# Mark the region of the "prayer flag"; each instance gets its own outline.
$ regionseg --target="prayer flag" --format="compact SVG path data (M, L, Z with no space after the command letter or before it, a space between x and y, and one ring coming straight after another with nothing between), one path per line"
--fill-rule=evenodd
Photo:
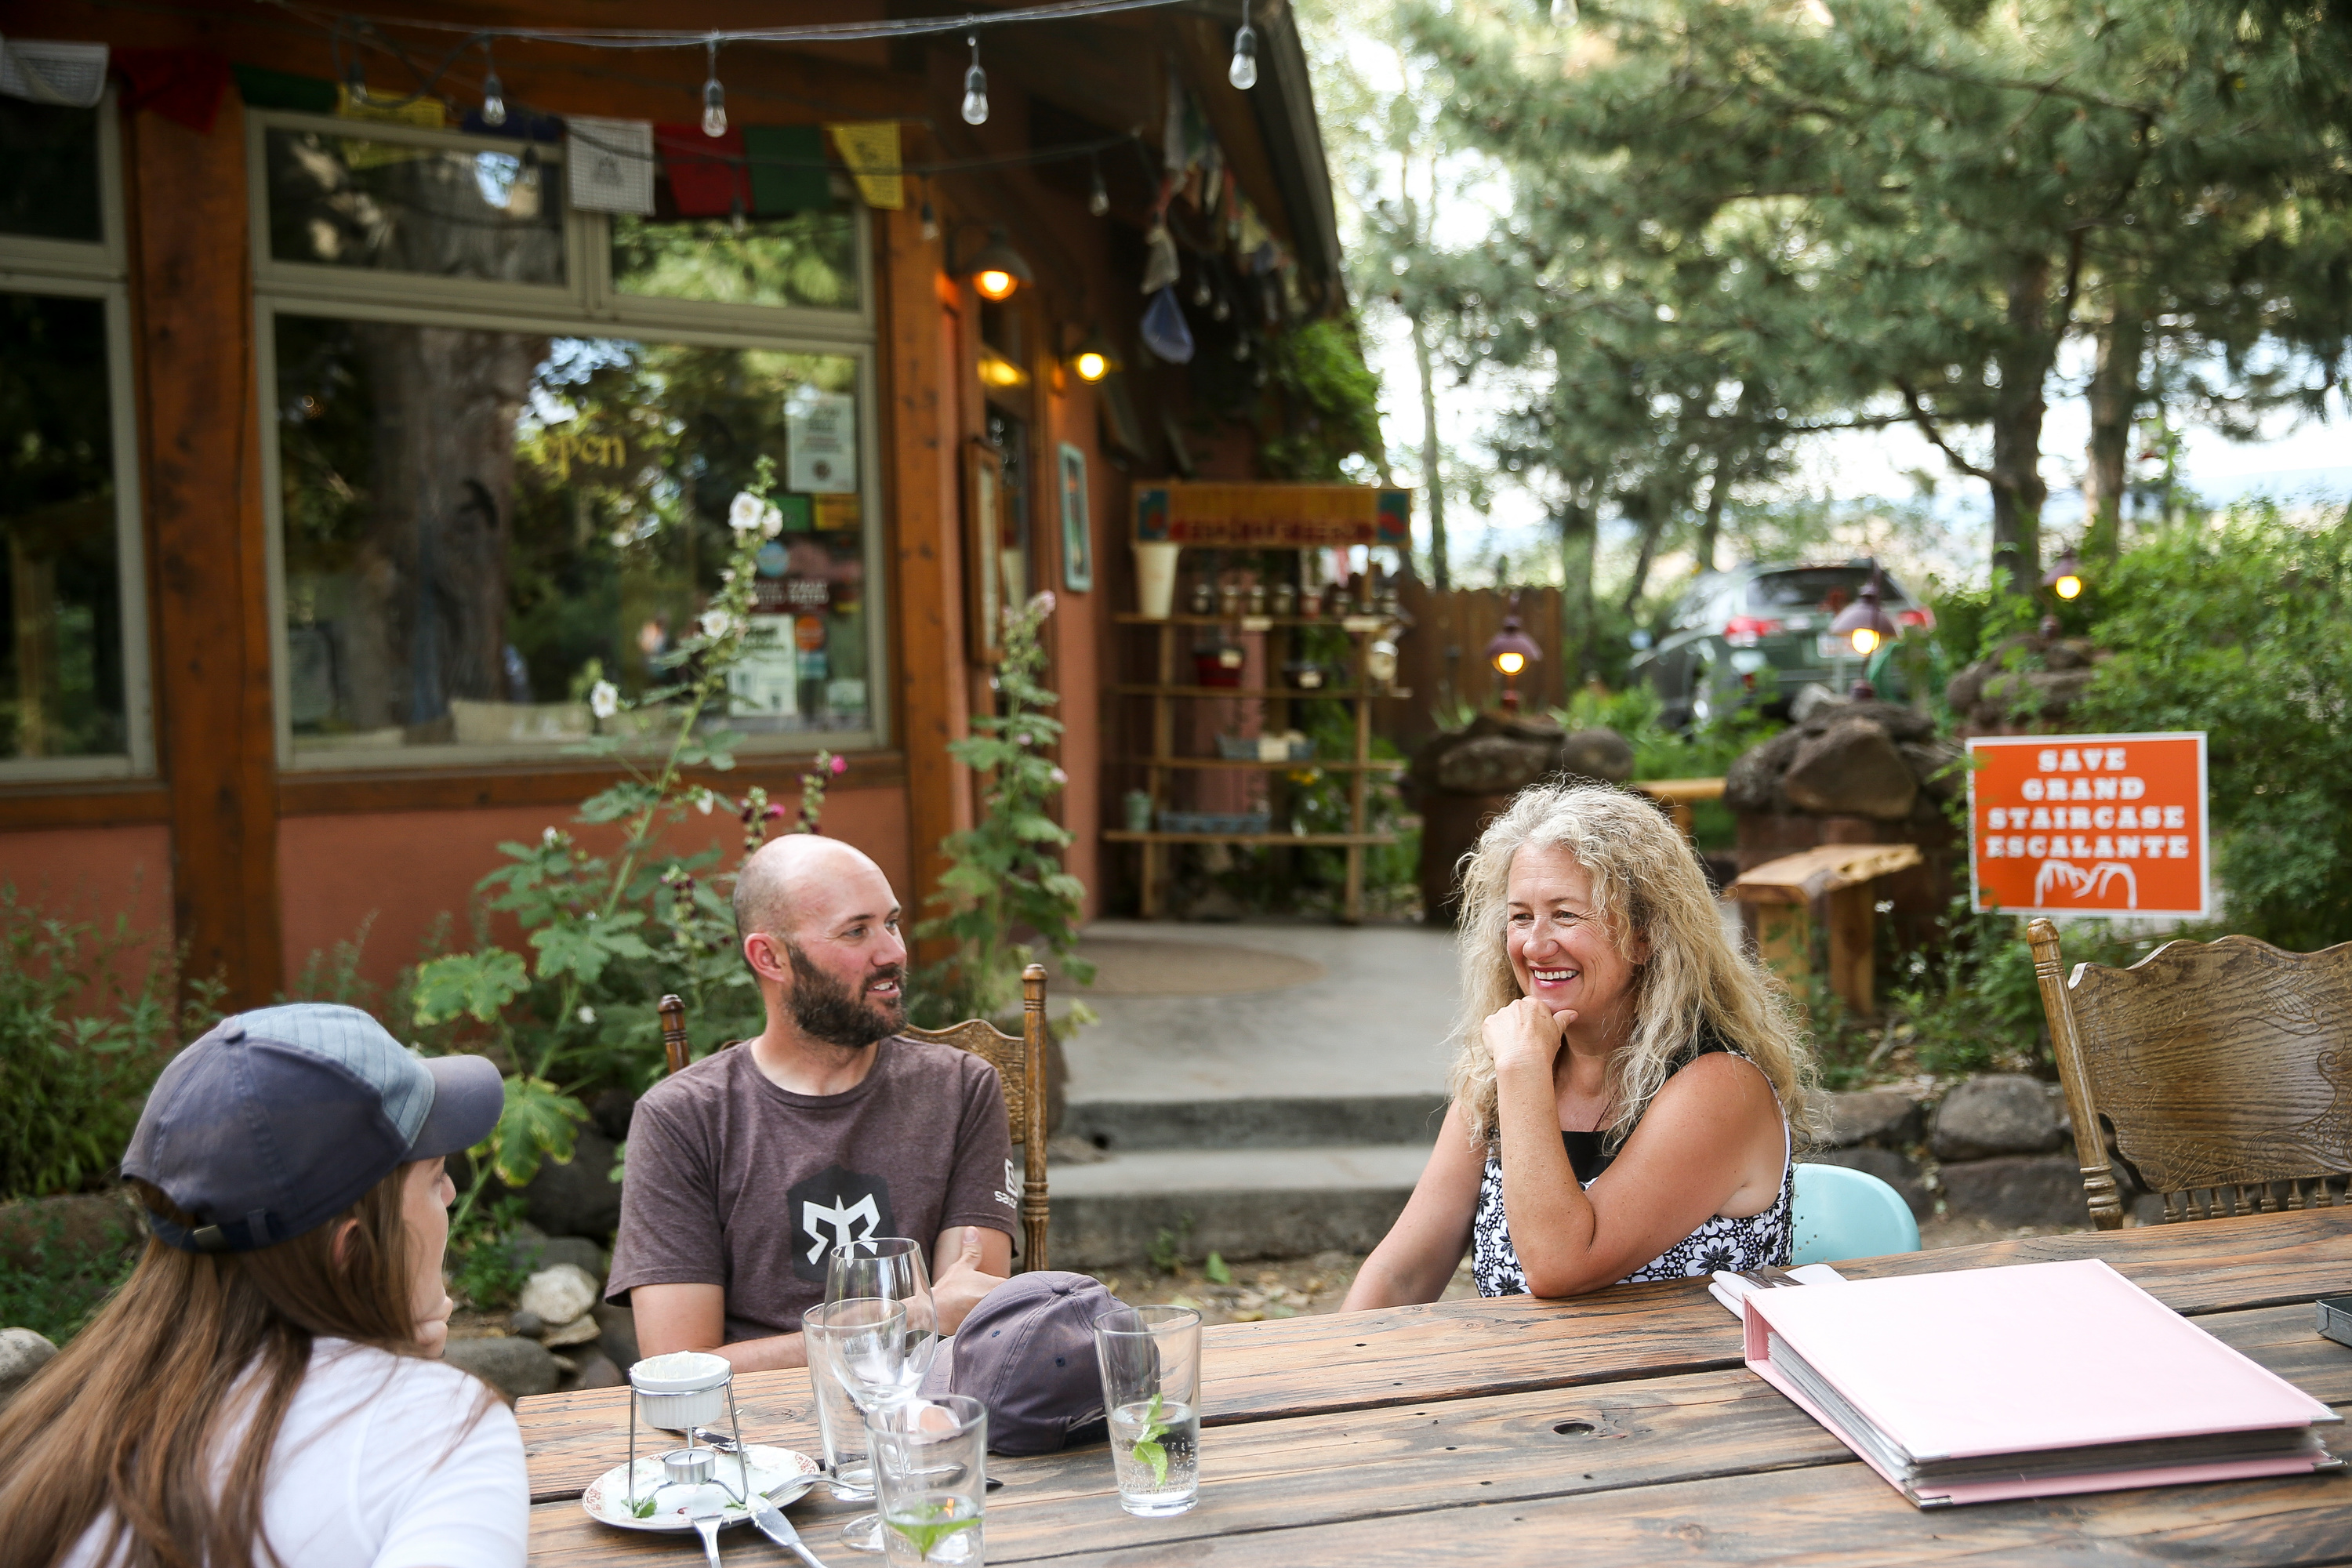
M895 121L826 125L866 205L880 210L900 210L904 205L904 187L901 165L899 124Z

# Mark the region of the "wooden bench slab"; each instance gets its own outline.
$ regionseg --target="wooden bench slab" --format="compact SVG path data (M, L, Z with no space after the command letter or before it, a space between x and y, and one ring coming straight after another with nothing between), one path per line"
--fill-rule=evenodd
M1922 858L1916 846L1909 844L1871 844L1867 845L1825 845L1772 860L1740 874L1725 892L1727 897L1758 903L1801 904L1837 891L1860 887L1882 876L1919 865Z

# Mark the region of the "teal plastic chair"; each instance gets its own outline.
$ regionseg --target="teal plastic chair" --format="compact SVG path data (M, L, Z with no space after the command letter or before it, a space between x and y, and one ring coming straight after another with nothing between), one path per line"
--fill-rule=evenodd
M1889 1184L1866 1173L1837 1165L1800 1163L1795 1168L1792 1223L1792 1266L1920 1250L1921 1241L1917 1225L1906 1203Z

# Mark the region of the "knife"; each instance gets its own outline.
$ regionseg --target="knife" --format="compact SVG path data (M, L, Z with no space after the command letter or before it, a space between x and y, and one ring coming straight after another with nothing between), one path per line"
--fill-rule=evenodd
M747 1489L749 1505L753 1521L758 1529L773 1542L795 1553L808 1568L824 1568L824 1564L805 1547L794 1527L784 1513L773 1501L756 1490Z

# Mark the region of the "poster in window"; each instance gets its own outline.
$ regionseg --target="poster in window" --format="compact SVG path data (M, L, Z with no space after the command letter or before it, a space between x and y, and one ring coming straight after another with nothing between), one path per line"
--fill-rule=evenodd
M976 663L993 664L1001 658L1002 584L995 566L1001 534L1001 511L1003 486L1002 454L987 443L975 438L966 448L965 576L970 657Z
M845 394L830 394L802 387L786 403L789 489L814 494L840 494L856 489L856 422L854 397Z
M1090 592L1095 583L1085 453L1066 442L1057 448L1065 585L1072 593Z

